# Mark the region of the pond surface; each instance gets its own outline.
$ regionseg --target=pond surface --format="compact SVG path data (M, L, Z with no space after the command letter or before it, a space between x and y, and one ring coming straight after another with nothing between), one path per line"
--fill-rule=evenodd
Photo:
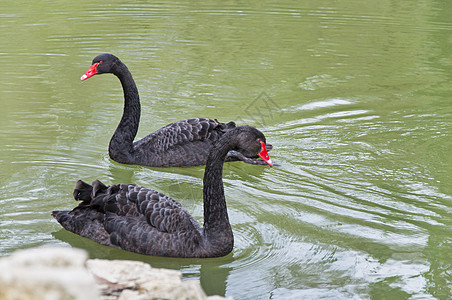
M3 0L0 4L0 126L0 255L7 255L17 249L52 245L84 248L95 258L140 260L155 266L181 270L185 279L199 279L207 293L232 296L236 299L447 299L452 297L452 24L452 5L445 1L305 1L295 4L289 1L247 2L176 1L171 3L142 1L19 1ZM225 192L235 240L233 253L216 259L173 259L143 256L103 246L63 230L49 213L56 209L70 209L76 205L71 194L78 178L88 182L99 179L106 183L137 183L174 197L202 223L202 187L203 167L162 169L122 165L108 159L107 144L122 114L123 96L119 81L112 75L97 76L82 84L79 79L96 55L107 52L117 55L129 67L137 83L143 105L138 139L168 123L191 117L207 117L258 127L275 147L269 154L279 167L252 166L237 162L224 165Z

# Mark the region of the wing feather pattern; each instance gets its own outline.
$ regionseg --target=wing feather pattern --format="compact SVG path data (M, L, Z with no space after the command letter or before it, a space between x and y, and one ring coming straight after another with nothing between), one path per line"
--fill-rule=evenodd
M125 184L106 186L99 181L95 181L91 186L79 180L74 191L75 200L83 200L72 212L54 212L54 217L68 230L102 244L144 254L164 256L180 256L182 252L187 256L202 256L202 228L196 220L175 200L157 191L132 184ZM93 215L88 219L92 221L86 221L88 215Z
M208 152L214 142L216 142L226 131L235 127L235 122L230 122L225 124L213 119L201 118L194 118L180 121L169 124L163 127L140 140L134 143L134 151L139 152L139 155L133 155L136 157L142 157L143 164L154 166L178 166L201 165L205 164Z

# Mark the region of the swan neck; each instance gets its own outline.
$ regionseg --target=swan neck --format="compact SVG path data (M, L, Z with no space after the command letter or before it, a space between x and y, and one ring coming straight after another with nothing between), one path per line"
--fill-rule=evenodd
M229 150L231 149L230 140L223 136L213 147L208 156L203 182L204 212L204 229L208 238L211 234L213 238L218 238L218 235L232 237L232 230L229 221L226 204L222 177L223 165L224 161Z
M133 142L137 133L139 125L141 110L140 101L137 87L131 73L123 63L114 74L119 78L123 89L124 97L124 103L123 114L114 134L111 139L109 148L110 156L117 161L126 163L131 161L123 161L126 159L131 159L133 150Z

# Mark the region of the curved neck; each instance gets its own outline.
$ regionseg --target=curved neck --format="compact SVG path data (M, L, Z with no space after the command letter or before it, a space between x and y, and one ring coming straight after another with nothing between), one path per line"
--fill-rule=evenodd
M114 73L120 80L124 94L124 106L122 118L115 131L110 141L109 148L109 153L111 158L116 161L124 163L131 163L131 154L133 151L133 142L138 130L141 110L139 96L137 88L131 73L125 65L121 63L118 68Z
M209 240L210 235L212 239L218 239L219 236L225 236L232 239L232 230L229 221L224 193L222 174L224 161L229 150L231 150L233 141L228 133L223 135L210 152L207 159L203 183L204 213L204 230Z

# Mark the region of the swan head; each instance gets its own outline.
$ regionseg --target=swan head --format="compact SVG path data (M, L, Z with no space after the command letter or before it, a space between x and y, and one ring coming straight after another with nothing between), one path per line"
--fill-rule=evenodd
M249 126L241 126L234 129L237 131L236 140L236 148L239 152L248 157L256 157L258 156L265 161L268 165L273 166L273 163L268 154L266 144L266 139L263 133L257 129L253 127Z
M97 56L93 59L92 64L86 72L81 76L81 80L83 81L93 76L98 74L109 73L115 73L116 66L120 63L120 59L115 56L111 54L102 54Z

